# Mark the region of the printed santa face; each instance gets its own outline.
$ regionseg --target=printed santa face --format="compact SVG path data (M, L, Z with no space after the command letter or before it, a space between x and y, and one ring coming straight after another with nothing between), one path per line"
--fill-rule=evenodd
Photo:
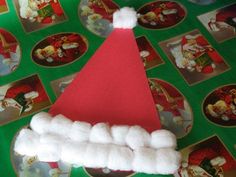
M111 0L81 0L81 1L78 8L78 14L81 21L84 26L90 31L95 34L99 36L105 37L109 35L113 29L112 24L112 17L114 12L119 9L119 7L116 3Z
M136 40L139 50L141 59L143 63L146 70L156 67L159 65L164 63L162 59L161 59L159 55L148 40L145 36L139 36L141 37L137 37Z
M63 33L59 34L56 34L48 37L38 42L32 51L32 59L38 64L44 66L48 66L52 67L55 66L59 66L70 63L77 60L78 59L87 51L87 40L82 36L78 34L74 33Z
M213 48L202 34L198 30L194 30L194 31L178 36L160 43L160 45L165 52L168 56L168 57L176 67L177 69L182 75L187 82L187 83L191 85L210 78L214 76L218 75L224 72L229 69L229 67L222 58L217 51Z
M8 12L8 6L6 0L0 0L0 15L4 13Z
M61 162L62 161L56 162L50 162L48 163L39 161L37 157L35 156L22 156L14 152L13 148L11 148L10 153L11 151L11 159L12 165L17 176L22 177L68 177L70 176L71 166ZM11 147L14 147L15 141L15 137L12 141L12 145ZM17 132L16 137L18 134Z
M3 76L9 74L15 70L18 66L20 62L21 54L21 52L19 44L15 37L9 32L5 30L0 28L0 76Z
M154 101L161 120L162 127L169 130L177 136L177 138L180 138L188 134L191 130L193 122L193 117L191 109L189 104L185 97L173 86L167 82L162 80L156 79L149 79L149 84Z
M208 95L204 101L203 106L203 111L207 119L208 119L212 122L222 126L235 126L236 124L236 85L231 85L223 86L216 89L209 94Z
M217 42L221 42L234 37L236 36L236 5L235 3L224 7L208 12L197 17L204 26L211 34L215 39Z
M4 85L0 87L0 118L1 116L0 124L5 124L9 122L28 115L47 107L51 104L49 98L46 93L40 80L37 75L34 75L27 78L8 84Z
M161 29L171 27L177 24L183 20L186 14L186 13L183 7L179 3L172 1L155 1L157 2L153 2L146 4L137 11L140 15L138 22L140 25L146 28L155 29Z
M236 163L232 156L229 152L225 147L221 141L217 136L213 136L213 137L198 143L190 146L181 150L181 153L183 157L181 166L177 173L173 176L178 177L213 177L211 176L220 177L232 177L235 175L236 171Z
M15 7L18 14L20 20L26 32L31 32L48 26L57 24L66 20L66 17L64 12L60 4L59 0L14 0Z

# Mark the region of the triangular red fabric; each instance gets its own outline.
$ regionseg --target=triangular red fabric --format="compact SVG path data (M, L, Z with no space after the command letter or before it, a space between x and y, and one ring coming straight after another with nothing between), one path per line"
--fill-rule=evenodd
M138 49L132 29L114 29L113 31L75 78L71 84L66 88L64 92L57 100L51 108L49 112L53 115L62 114L74 121L76 120L89 122L93 124L100 122L106 122L112 125L139 125L149 131L160 129L161 125L149 87L143 65L141 61Z

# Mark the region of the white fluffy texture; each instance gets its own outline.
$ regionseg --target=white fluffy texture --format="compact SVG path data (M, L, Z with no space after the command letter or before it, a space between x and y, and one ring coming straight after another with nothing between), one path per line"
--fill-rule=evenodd
M122 126L122 125L110 127L104 123L99 123L91 127L90 123L82 122L74 122L61 115L55 116L53 119L48 113L40 113L33 117L31 124L30 124L33 130L27 129L22 129L16 139L14 150L21 155L32 156L36 156L40 161L51 162L59 161L59 160L78 166L83 166L95 168L102 168L106 167L112 170L134 171L155 174L174 174L180 165L181 154L174 150L176 143L175 136L167 130L160 130L154 131L151 135L145 130L139 126ZM45 123L46 128L43 127Z
M116 144L121 145L125 145L126 143L126 136L128 132L129 128L129 126L112 126L111 128L111 132L113 140L113 143Z
M151 147L154 148L158 149L161 148L166 148L170 147L175 149L177 144L175 135L171 132L167 130L162 129L164 130L162 130L157 130L151 133Z
M108 163L107 167L112 170L119 170L128 171L132 170L132 163L134 156L133 151L127 147L117 146L112 146L110 150L109 156L108 159Z
M60 146L56 143L40 143L40 144L38 148L37 156L39 160L40 161L51 162L55 162L60 160L61 154L61 146Z
M84 163L84 156L86 152L87 144L88 143L82 143L70 141L68 141L62 145L61 156L61 160L68 163L72 164L76 164L78 166L82 166Z
M47 134L42 134L40 137L39 141L41 141L39 142L43 144L50 143L54 143L59 145L64 144L62 143L66 140L65 139L64 137L57 134L45 133Z
M32 131L28 129L22 129L16 139L14 147L14 151L21 155L32 156L36 156L38 151L39 139L39 135L35 132Z
M56 116L52 119L50 126L49 132L62 135L63 136L69 136L69 133L71 129L72 125L72 121L64 116L60 114Z
M138 149L136 148L142 147L149 146L150 142L150 134L144 129L139 126L131 126L129 130L126 137L126 144L133 149Z
M108 124L102 123L98 123L94 125L91 130L90 135L90 141L96 143L111 143L112 141L111 133L110 132L110 126L109 128Z
M171 174L175 173L179 169L181 160L181 154L173 149L171 148L165 148L163 149L158 149L156 152L156 162L157 160L156 167L157 173L162 174Z
M155 174L156 172L156 151L154 149L146 148L141 148L134 150L134 152L133 170L145 173L150 173Z
M89 139L91 128L91 124L84 122L75 121L72 125L69 135L69 139L70 138L75 141L82 142L84 141L88 141Z
M110 145L102 144L93 143L89 143L87 146L85 155L84 156L84 164L86 167L97 168L95 167L103 168L107 166L108 156L110 149Z
M135 27L137 23L137 15L136 11L133 8L125 7L124 8L120 8L122 9L116 11L113 15L113 26L114 28L131 29Z
M37 114L36 114L33 116L31 121L30 124L31 129L40 134L48 132L48 128L49 129L52 118L51 115L45 112L41 112Z

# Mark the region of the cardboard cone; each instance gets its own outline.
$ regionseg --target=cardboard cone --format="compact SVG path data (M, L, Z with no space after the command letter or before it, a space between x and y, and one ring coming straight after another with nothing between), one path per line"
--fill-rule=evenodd
M132 29L114 29L114 30L105 41L75 78L71 84L66 89L62 95L58 99L51 108L49 112L53 115L62 114L74 121L76 120L89 122L93 124L100 122L106 122L111 125L115 124L130 125L139 125L149 131L152 131L160 128L160 123L159 118L149 87L147 78L140 57L138 49Z

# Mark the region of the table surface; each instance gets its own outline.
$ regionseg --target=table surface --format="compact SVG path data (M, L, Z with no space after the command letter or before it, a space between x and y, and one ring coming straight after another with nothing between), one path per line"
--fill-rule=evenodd
M16 134L30 122L32 115L43 110L47 111L57 98L71 82L76 73L83 67L103 42L111 31L112 14L116 9L126 6L134 7L140 15L137 26L133 29L140 52L140 58L144 65L153 97L161 119L162 126L176 134L178 141L178 148L183 156L182 165L175 177L206 176L215 176L236 177L236 136L236 84L235 80L236 72L236 0L194 0L162 1L126 0L122 1L116 0L69 0L52 1L36 4L37 10L22 5L18 0L8 1L0 0L0 127L0 175L6 177L20 176L29 177L48 177L59 170L58 177L95 176L119 177L126 176L163 176L160 175L135 174L131 172L116 172L105 169L93 169L75 168L61 162L55 163L43 163L34 158L23 157L13 152L13 148Z

